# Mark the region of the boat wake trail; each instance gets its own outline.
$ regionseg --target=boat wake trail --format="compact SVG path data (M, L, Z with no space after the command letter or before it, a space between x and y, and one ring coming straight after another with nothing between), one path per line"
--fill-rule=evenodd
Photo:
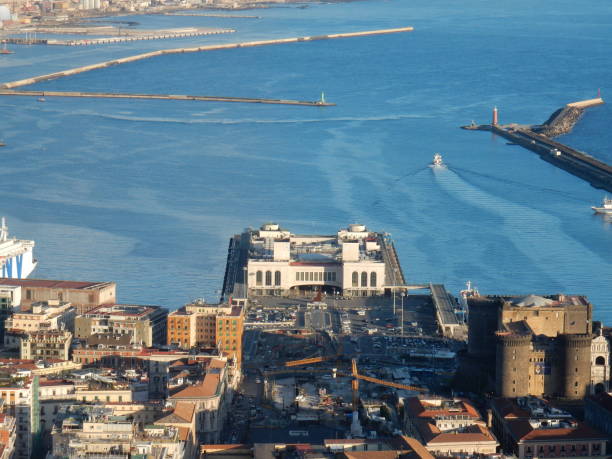
M534 208L495 196L471 184L451 169L436 171L434 175L439 185L453 197L498 217L492 235L504 238L534 266L525 266L525 271L532 271L536 268L547 275L567 291L584 291L585 283L592 284L594 288L605 279L610 271L610 262L582 244L563 231L561 220L555 216ZM580 268L592 274L589 278L576 278L574 269L569 268L577 265L584 265ZM527 281L536 283L532 288L543 288L537 279L531 279L527 277ZM561 268L551 272L551 259L557 260L554 266ZM504 254L500 252L499 256L503 259ZM526 276L524 272L515 274Z
M472 170L455 167L453 167L453 171L456 171L473 175L491 180L496 182L500 182L524 188L556 194L570 200L576 201L582 203L591 203L591 201L587 199L583 199L557 189L537 186L531 184L510 180L502 177L485 174Z

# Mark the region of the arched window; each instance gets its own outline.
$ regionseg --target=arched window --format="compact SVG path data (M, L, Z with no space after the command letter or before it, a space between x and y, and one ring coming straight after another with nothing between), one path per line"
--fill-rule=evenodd
M280 286L281 284L281 272L279 271L275 271L275 286Z
M598 365L605 365L605 358L602 356L598 356L595 361L595 364Z
M370 286L372 287L376 287L377 285L377 276L376 272L371 272L370 277Z
M272 284L272 275L271 271L266 271L265 278L265 285L267 286L271 286Z
M352 275L352 286L354 287L358 287L358 272L353 272Z
M368 277L367 272L362 272L361 275L361 287L367 287L367 281Z
M256 274L256 284L257 286L261 286L262 284L262 280L263 274L262 276L262 271L257 271Z

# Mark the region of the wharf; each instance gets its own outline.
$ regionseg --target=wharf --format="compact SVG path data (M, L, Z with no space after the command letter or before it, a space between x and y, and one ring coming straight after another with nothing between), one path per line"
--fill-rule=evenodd
M241 18L256 19L260 19L262 16L248 15L239 15L223 14L201 13L177 12L166 12L161 15L168 16L179 16L202 17L225 18Z
M509 140L514 144L520 145L540 155L542 159L568 172L589 182L593 187L612 192L612 167L604 162L597 159L584 152L575 149L556 141L552 137L566 133L570 131L586 108L603 104L603 99L597 98L568 104L555 112L546 123L534 126L530 125L510 124L502 125L496 124L480 125L472 124L461 128L468 130L490 131Z
M285 44L327 39L348 38L386 34L400 33L412 31L412 27L375 30L347 33L291 38L267 40L204 46L189 48L183 48L167 49L140 54L80 67L70 69L53 73L0 84L0 88L9 89L34 84L39 82L63 77L103 68L170 54L178 54L221 50L281 44Z
M431 297L435 308L438 325L443 336L451 338L455 337L461 326L454 312L454 300L448 293L443 284L430 284Z
M87 92L63 91L37 91L15 90L6 90L0 89L0 96L27 96L43 98L50 97L70 97L93 98L124 99L148 99L171 100L185 100L198 101L221 102L254 103L288 105L311 106L334 106L335 104L322 101L304 101L281 99L247 98L188 95L143 94L132 94Z
M10 44L43 45L68 46L78 46L110 44L146 40L153 40L192 37L231 33L236 31L233 29L202 29L191 28L179 30L141 31L137 33L134 31L124 31L123 35L111 36L95 37L83 39L75 39L65 40L46 38L39 39L25 38L6 38L5 41ZM77 33L51 29L54 32L37 30L37 33ZM101 28L106 31L108 28Z

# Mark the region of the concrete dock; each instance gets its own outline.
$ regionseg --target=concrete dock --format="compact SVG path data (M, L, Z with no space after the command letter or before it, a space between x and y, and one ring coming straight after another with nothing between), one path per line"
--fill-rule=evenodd
M28 38L7 38L6 42L12 44L40 45L61 46L82 46L108 44L136 41L181 38L203 36L231 33L235 33L235 29L197 28L174 29L162 30L141 30L137 29L129 30L124 29L118 33L110 28L103 27L99 32L92 28L89 32L70 32L58 30L51 32L54 29L46 30L37 30L37 33L80 33L84 35L91 34L107 35L112 34L112 36L105 36L80 39L63 39L41 38L36 39Z
M178 16L201 17L226 18L239 18L256 19L260 19L262 16L248 15L222 14L214 13L210 13L176 12L165 12L161 15L168 16Z
M553 113L547 122L541 125L529 125L509 124L503 125L495 124L462 126L462 129L490 131L530 150L540 155L542 159L587 181L594 187L612 192L612 166L583 152L556 141L551 137L569 132L580 117L584 109L604 103L603 99L597 98L572 103L565 106Z
M285 105L312 106L334 106L335 104L322 101L303 101L283 99L247 98L210 96L188 95L143 94L102 93L98 92L54 91L36 91L14 90L0 90L0 96L26 96L42 98L53 97L101 98L114 99L147 99L170 100L186 100L197 101L220 102L255 103Z
M365 31L349 33L279 39L204 46L199 47L167 49L140 54L99 63L70 69L53 73L0 84L0 88L9 89L20 87L58 78L64 77L89 71L127 63L169 54L177 54L221 50L248 47L263 46L294 43L307 41L328 39L347 38L408 32L413 31L412 27Z

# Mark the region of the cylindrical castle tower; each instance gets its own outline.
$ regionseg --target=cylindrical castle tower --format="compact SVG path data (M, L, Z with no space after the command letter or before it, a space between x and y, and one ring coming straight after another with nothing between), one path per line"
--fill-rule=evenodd
M499 396L504 397L520 397L529 395L529 359L531 351L531 334L522 335L514 334L507 332L496 332L497 341L496 352L496 391Z
M559 391L562 397L574 399L581 399L587 395L590 382L591 364L591 350L592 336L589 334L567 334L560 337L562 353L563 356L561 362L563 366L560 373L562 375Z

